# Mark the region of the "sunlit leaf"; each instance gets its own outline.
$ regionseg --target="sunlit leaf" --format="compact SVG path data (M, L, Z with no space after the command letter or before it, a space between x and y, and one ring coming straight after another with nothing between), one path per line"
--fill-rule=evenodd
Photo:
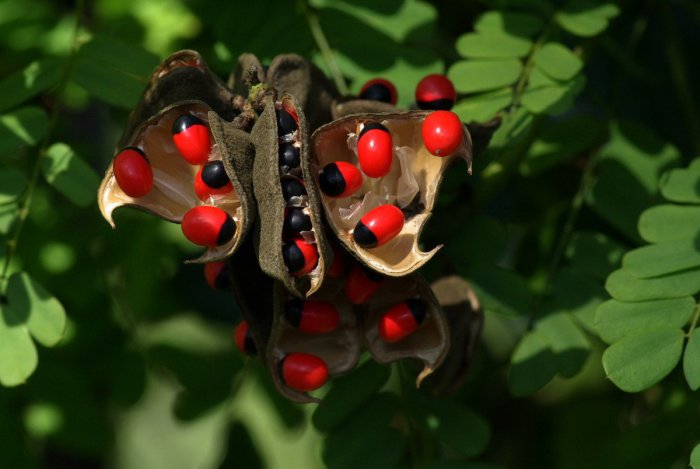
M537 321L535 328L547 342L555 360L558 371L563 377L570 377L574 376L579 372L588 356L590 345L585 336L580 329L574 322L568 313L556 313L547 316Z
M14 169L0 169L0 205L8 204L18 199L20 195L24 192L27 182L23 173Z
M558 24L571 33L576 35L585 37L594 36L600 33L607 28L609 19L611 19L619 13L618 7L613 4L602 4L586 0L581 0L571 2L561 11L555 17Z
M557 365L554 354L551 350L546 336L539 331L534 330L525 334L513 353L508 378L508 384L511 391L515 396L526 396L538 390L550 381L557 372Z
M12 155L21 149L37 145L47 134L49 125L49 120L46 112L39 108L33 107L25 107L15 111L0 115L0 156Z
M625 269L619 269L610 274L606 282L606 288L613 298L623 301L643 301L656 299L677 298L695 294L700 290L700 268L659 277L644 279L635 276Z
M18 207L16 204L11 203L7 203L0 206L0 234L8 234L13 225L17 215Z
M22 384L34 371L37 365L38 359L36 350L23 319L16 314L9 306L0 304L0 384L7 386L16 386Z
M458 92L467 93L486 91L497 89L514 83L518 78L522 69L522 63L516 59L501 59L497 60L466 60L457 62L451 66L447 73L448 77L454 84Z
M38 342L48 347L55 345L61 339L66 323L65 311L61 303L40 284L34 280L26 273L15 273L9 280L7 293L9 305L17 318L25 323L29 331Z
M474 22L474 30L481 32L507 33L523 37L532 37L543 27L543 21L537 16L527 13L503 11L497 11L489 11L483 14Z
M700 444L696 445L691 454L690 459L690 466L694 469L700 469Z
M516 36L510 35L506 33L477 33L466 33L457 39L456 46L457 52L464 57L473 58L513 58L522 57L528 54L532 45L529 40Z
M561 44L554 42L550 42L545 44L533 54L533 61L538 68L551 77L557 80L567 81L572 79L579 73L583 66L582 60L570 50Z
M532 73L528 86L522 96L521 102L527 109L536 114L557 114L565 111L573 105L573 100L578 93L582 90L585 83L585 78L579 74L573 81L565 83L558 83L544 77L544 74L535 69Z
M662 242L695 238L700 234L700 207L665 204L655 206L648 209L643 212L640 217L638 226L639 232L643 239L649 242Z
M63 143L55 143L48 148L46 156L43 162L42 171L47 181L76 205L86 206L96 201L95 194L100 183L100 179L92 168L88 165L67 145Z
M674 169L665 174L661 179L660 184L661 193L663 197L671 201L685 203L700 203L700 173L687 169Z
M622 264L623 268L632 275L642 278L656 277L700 266L700 247L695 240L689 239L685 240L677 240L644 246L625 253Z
M690 388L694 391L700 389L700 329L697 328L692 331L685 350L683 360L683 368L686 379Z
M456 113L463 122L484 122L489 120L495 116L498 112L510 104L512 97L512 88L504 88L498 90L468 97L456 103L452 111Z

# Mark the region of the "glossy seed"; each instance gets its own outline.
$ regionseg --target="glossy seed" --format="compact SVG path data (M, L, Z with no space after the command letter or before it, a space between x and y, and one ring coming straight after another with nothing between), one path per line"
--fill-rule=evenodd
M464 129L462 122L456 114L450 111L436 111L427 116L422 125L421 129L423 142L427 150L433 155L442 157L452 155L462 145Z
M358 245L364 248L372 248L382 246L391 240L399 234L403 228L404 222L404 217L403 213L398 207L388 204L377 206L360 219L353 231L353 238Z
M186 238L193 243L201 246L212 247L223 245L227 243L233 238L236 231L236 225L233 219L226 212L219 208L211 206L199 206L191 209L184 214L181 224L181 228Z
M423 323L426 316L426 307L424 302L418 299L409 299L393 306L380 318L378 325L380 335L385 342L393 343L402 340L410 335Z
M124 193L130 197L138 198L147 195L153 187L153 171L143 151L135 147L129 147L122 150L116 157L113 164L113 172L118 185Z
M290 274L297 276L302 276L312 271L316 266L318 262L318 252L316 246L308 243L301 238L295 238L290 241L283 243L282 250L283 260Z
M386 175L391 169L393 153L393 144L391 135L386 127L378 123L367 123L363 128L358 137L357 146L357 151L359 163L362 170L368 177L377 178Z
M292 197L299 196L303 196L307 194L305 187L302 181L295 178L290 177L286 177L281 179L281 186L283 197L286 202L288 200Z
M284 316L291 325L302 332L313 334L321 334L330 332L336 329L340 322L340 316L338 310L330 303L323 301L313 301L309 300L305 301L296 298L287 302L284 307Z
M339 198L347 197L355 193L363 184L362 174L356 166L346 162L339 161L325 166L319 171L319 185L324 194L330 197Z
M205 264L204 269L204 274L207 282L211 288L219 290L226 290L230 288L232 284L232 275L230 269L225 261L218 262L213 262Z
M172 127L173 140L178 150L185 160L191 164L196 165L204 164L208 159L211 149L211 140L207 126L202 120L190 114L184 114L176 119Z
M282 143L279 148L279 166L285 166L290 169L298 168L300 164L300 153L299 148L295 146L291 143Z
M279 136L286 135L295 131L298 125L297 120L291 113L284 109L276 110L278 131Z
M344 286L346 298L353 304L358 305L366 303L377 291L381 286L383 278L380 274L356 264L349 273Z
M229 193L233 191L233 186L229 178L221 161L211 161L201 167L195 178L195 192L199 199L206 202L212 195L221 195Z
M388 103L394 106L397 102L397 91L393 83L385 79L379 78L371 79L363 85L360 92L359 97L363 99L379 101Z
M303 392L311 391L319 388L325 384L328 378L328 368L324 361L317 356L309 354L296 352L289 354L283 358L279 365L280 374L283 381L287 386L298 391Z
M290 207L285 209L285 217L283 227L283 235L286 237L291 237L298 234L302 231L310 231L312 227L310 216L304 213L302 208L296 207Z
M333 256L333 261L328 269L325 274L327 278L337 278L341 277L344 273L346 268L345 255L341 248L334 243L332 244Z
M420 109L431 110L450 110L453 106L456 99L456 91L454 85L446 76L437 74L432 74L423 78L418 84L415 91L415 97L417 105Z
M257 348L254 341L247 321L243 321L238 324L234 330L234 339L237 347L241 353L248 355L257 355Z

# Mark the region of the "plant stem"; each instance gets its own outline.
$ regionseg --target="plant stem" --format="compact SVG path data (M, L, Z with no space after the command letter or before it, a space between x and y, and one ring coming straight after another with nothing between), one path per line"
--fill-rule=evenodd
M343 95L348 95L348 87L338 66L333 52L321 27L316 10L309 4L308 0L303 0L302 3L307 20L313 37L332 76L338 91Z
M700 305L696 304L695 309L694 315L689 329L687 333L686 334L686 338L690 338L695 330L699 320L700 320Z
M71 50L63 68L60 80L56 90L56 100L50 116L48 131L39 148L26 191L20 203L17 214L17 221L10 237L6 242L6 250L4 262L0 274L0 295L5 295L9 279L8 274L12 258L16 252L20 236L31 207L34 191L37 185L41 166L57 124L59 115L63 104L62 100L65 89L70 79L75 61L77 49L77 41L84 4L84 0L77 0L75 10L75 24L71 40Z

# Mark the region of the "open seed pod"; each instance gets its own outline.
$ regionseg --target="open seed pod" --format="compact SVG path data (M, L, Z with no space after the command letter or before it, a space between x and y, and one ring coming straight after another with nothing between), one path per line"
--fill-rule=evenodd
M336 100L332 103L331 111L333 121L350 115L357 114L393 113L400 112L394 105L381 101L353 98L344 98Z
M322 126L311 137L311 170L318 181L320 171L332 163L344 162L356 167L362 163L358 158L358 137L366 124L381 124L391 136L391 169L382 177L369 177L365 174L361 187L350 195L337 197L321 192L323 205L328 223L346 248L365 264L380 273L389 276L403 276L415 271L429 260L441 246L424 253L419 247L419 236L431 213L445 168L457 157L464 158L471 171L471 137L466 127L462 126L463 134L460 146L451 155L439 157L431 154L423 143L421 127L430 111L412 111L403 113L351 115ZM401 209L404 219L403 227L385 244L370 248L360 246L353 235L353 231L362 217L380 205L394 205Z
M256 150L253 174L253 186L259 213L259 226L256 230L257 249L260 265L264 272L281 282L291 293L302 298L312 294L321 286L328 263L332 261L332 254L324 234L315 179L309 166L307 122L301 108L292 96L284 96L277 103L268 95L264 111L255 123L251 134ZM309 222L293 237L284 234L285 219L293 210L301 213ZM280 166L280 153L282 146L291 146L299 154L299 167ZM278 128L278 116L281 112L286 116L288 128ZM298 253L303 249L300 268L293 264L299 260Z
M369 351L378 363L389 363L404 358L417 358L423 361L424 367L415 381L417 386L441 365L450 348L450 333L446 318L435 296L427 283L417 273L400 278L386 278L378 290L361 308L363 312L364 337ZM393 342L387 341L387 334L395 334L397 329L387 331L386 327L401 327L406 323L395 322L391 312L403 313L406 317L407 308L399 309L407 300L416 302L422 310L419 318L414 308L410 311L413 330L403 332L408 335ZM384 321L384 327L380 324Z
M218 209L217 214L226 219L226 237L217 240L217 244L209 246L204 254L193 262L210 262L222 259L233 253L241 243L254 220L255 208L252 199L252 182L250 178L254 155L254 148L249 135L223 120L204 103L197 101L189 101L167 107L137 128L129 138L125 139L116 158L107 170L98 193L98 204L103 215L113 227L112 212L120 206L131 206L142 209L175 223L181 223L188 212L196 207L209 206ZM193 164L186 160L174 140L173 125L183 119L191 120L196 123L190 128L199 131L194 136L194 147L202 164ZM195 188L195 179L205 163L219 165L218 178L226 182L222 190L197 194Z
M346 300L343 291L344 278L326 279L321 288L306 300L301 300L293 296L280 284L276 284L274 299L274 312L271 333L267 345L266 356L267 364L275 384L283 395L297 402L319 402L319 400L287 385L281 375L280 368L281 361L291 353L307 353L319 358L326 364L330 377L352 370L358 362L361 350L361 341L357 324L358 316L353 305ZM337 314L334 319L328 319L327 313Z
M479 301L468 283L462 278L458 276L447 276L432 283L431 287L445 314L449 325L451 346L448 354L443 363L431 378L430 383L432 388L440 394L448 394L456 391L462 384L471 366L483 325L483 313Z

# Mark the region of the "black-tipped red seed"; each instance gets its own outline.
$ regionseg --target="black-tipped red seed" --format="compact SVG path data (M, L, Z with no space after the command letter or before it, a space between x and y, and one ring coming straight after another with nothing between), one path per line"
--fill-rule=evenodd
M341 198L347 197L355 193L361 187L363 182L361 173L358 168L349 163L339 161L325 166L319 171L319 185L324 194L330 197Z
M317 356L299 352L294 353L290 353L281 360L278 364L281 380L289 387L298 391L303 392L311 391L319 388L325 384L328 378L328 368L324 361Z
M283 244L282 249L283 260L290 274L297 276L305 275L313 270L316 266L318 262L318 252L316 246L305 241L301 238L295 238Z
M303 231L310 231L312 228L311 220L309 216L303 212L303 209L298 207L290 207L285 210L285 217L283 227L283 235L286 237L291 237L298 234Z
M361 89L359 96L359 98L384 102L394 105L396 104L398 95L395 86L388 80L380 78L375 78L365 83Z
M340 316L338 310L330 302L310 300L304 301L296 298L287 302L284 307L284 315L288 322L294 327L305 333L316 334L328 333L336 329L340 322Z
M207 282L211 288L219 290L226 290L230 288L232 284L232 274L228 265L224 260L219 262L215 262L207 263L204 267L204 274Z
M185 160L191 164L196 165L204 164L208 159L211 149L211 140L207 126L202 120L190 114L183 114L174 121L172 128L173 141L178 150Z
M366 303L376 292L380 288L384 278L376 272L357 264L352 268L345 281L344 289L346 297L352 304L358 305Z
M249 355L257 355L257 348L254 341L247 321L243 321L238 324L234 330L234 339L238 349L244 354Z
M233 186L226 172L222 161L211 161L204 165L199 171L195 177L195 191L200 200L207 201L210 196L215 195L222 195L233 191Z
M120 152L115 158L113 165L113 172L118 185L125 194L135 198L142 197L148 194L153 186L153 174L152 169L143 151L136 147L127 147Z
M181 224L182 231L187 239L195 244L202 246L211 247L223 245L229 242L235 234L236 230L236 224L230 215L223 210L219 208L211 206L199 206L191 209L184 214Z
M385 342L393 343L402 340L410 335L424 322L427 311L425 303L421 300L417 299L409 299L393 306L380 318L378 325L380 335Z
M298 168L300 164L300 153L299 148L295 146L291 143L282 143L279 148L279 166L285 166L290 169Z
M420 109L431 110L450 110L454 105L456 98L456 91L453 84L446 76L437 74L432 74L423 78L418 84L415 91L415 97L417 105Z
M304 184L299 180L295 178L289 177L285 177L281 179L281 186L283 197L285 201L289 200L292 197L299 196L303 196L307 194Z
M365 124L358 137L357 144L357 151L359 163L362 170L367 176L374 178L385 176L391 169L393 154L393 143L391 135L388 129L380 123L373 122Z
M397 236L403 228L404 224L404 217L403 213L397 206L386 204L374 208L359 220L353 231L353 240L360 246L367 249L382 246Z

